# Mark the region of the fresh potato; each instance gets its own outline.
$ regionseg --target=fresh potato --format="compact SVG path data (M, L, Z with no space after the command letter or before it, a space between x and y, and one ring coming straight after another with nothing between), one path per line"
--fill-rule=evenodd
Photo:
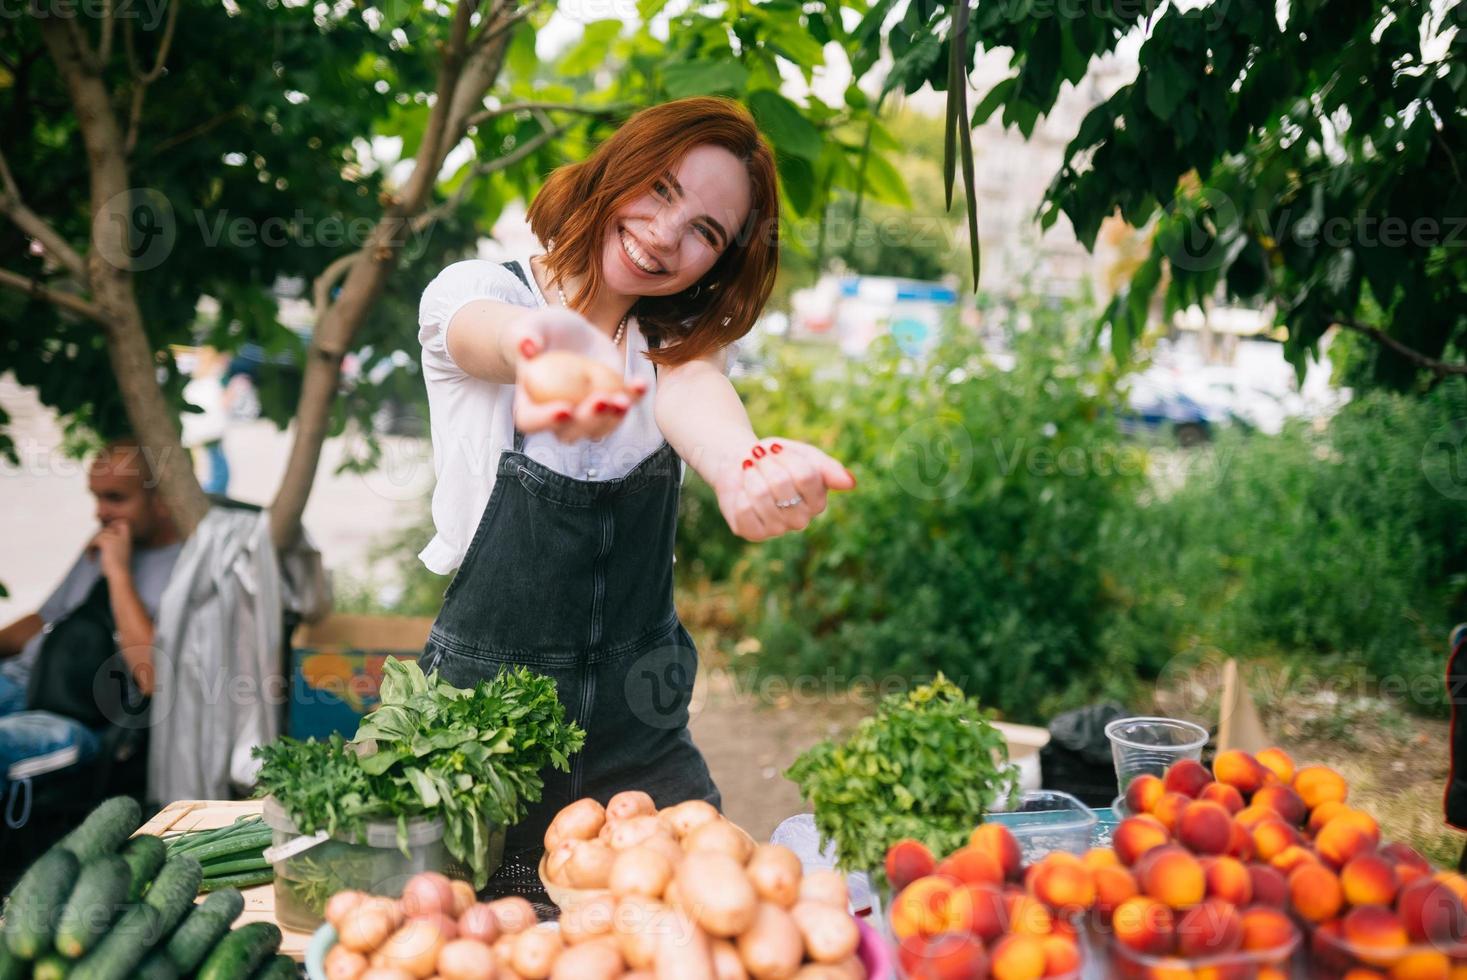
M658 831L640 843L635 847L650 849L663 855L674 868L682 860L684 853L681 847L668 831L659 827Z
M547 832L547 836L553 834L562 841L567 839L590 840L596 837L606 822L607 814L599 802L591 798L584 798L571 803L560 811L553 820Z
M737 947L742 961L755 980L787 980L797 972L804 959L804 944L799 930L788 911L771 902L760 902L752 925L737 938Z
M640 846L623 851L616 855L607 883L613 895L641 894L651 898L661 898L673 874L673 863L663 854L651 848Z
M761 900L772 902L786 909L792 908L799 897L800 883L803 876L803 868L798 856L789 848L779 845L761 844L756 847L745 868L747 874Z
M460 916L470 907L476 903L477 897L472 885L463 880L453 879L450 883L453 899L452 915L456 918Z
M710 851L726 854L733 858L741 865L747 862L755 847L754 841L747 833L729 821L721 818L695 827L681 840L685 852Z
M566 943L573 945L613 935L615 911L615 899L610 895L598 895L589 900L576 905L563 912L560 918L561 931Z
M602 889L607 887L616 855L610 847L598 841L578 841L573 846L573 851L565 866L566 877L572 887L579 889Z
M650 795L642 791L630 790L617 793L606 804L606 814L608 819L625 819L642 815L656 815L655 803Z
M799 888L799 900L819 902L846 911L849 907L849 896L845 876L835 869L817 869L803 875Z
M668 911L656 927L657 939L654 968L656 980L717 980L713 966L711 948L708 935L679 911Z
M726 939L715 939L712 944L712 955L715 974L718 980L749 980L749 974L734 943Z
M538 921L538 917L529 901L521 896L510 896L492 901L486 904L494 913L502 932L512 934L521 932L534 926Z
M502 930L493 908L488 903L474 903L458 917L458 933L460 937L474 940L491 945L497 940Z
M853 955L859 942L859 931L854 919L847 911L820 902L803 901L796 904L790 913L803 939L805 947L812 959L825 963L836 963Z
M495 980L496 966L492 951L488 945L473 939L456 939L445 944L438 955L437 972L440 980Z
M547 980L557 958L565 947L559 930L554 923L542 923L521 933L516 937L512 950L510 964L515 971L527 980Z
M695 828L720 817L718 810L704 800L689 800L658 812L657 819L680 841Z
M557 957L550 975L551 980L614 980L622 975L625 965L618 946L614 941L596 940L568 948Z
M449 940L455 937L456 929L452 921L440 915L408 919L382 946L372 960L374 964L401 970L422 980L435 975L439 953Z
M704 851L698 851L687 855L678 867L675 878L681 903L694 918L697 924L713 936L729 938L744 932L754 921L757 905L757 896L740 863L726 854Z
M637 846L658 833L661 827L656 816L639 815L609 822L610 831L606 841L614 850L621 851Z
M323 964L327 980L357 980L367 971L369 964L367 958L363 954L338 942L329 949L324 959Z
M369 953L380 947L395 930L392 914L378 903L363 902L344 916L338 929L340 944L348 949L362 953Z
M655 926L658 920L667 910L666 906L655 900L639 895L630 895L618 900L613 921L613 932L618 940L622 955L627 964L634 969L650 969L653 965L656 953L656 941Z

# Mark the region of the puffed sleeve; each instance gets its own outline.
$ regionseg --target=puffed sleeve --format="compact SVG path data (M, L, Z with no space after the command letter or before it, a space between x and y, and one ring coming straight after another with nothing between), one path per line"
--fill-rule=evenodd
M473 259L454 263L444 268L426 287L420 300L418 337L426 359L443 368L462 373L449 354L446 341L448 328L454 316L464 305L477 300L486 299L526 306L534 306L534 298L513 272L496 262Z

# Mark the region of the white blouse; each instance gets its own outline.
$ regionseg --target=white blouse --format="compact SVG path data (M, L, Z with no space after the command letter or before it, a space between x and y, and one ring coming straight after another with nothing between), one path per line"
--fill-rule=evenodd
M475 259L457 262L443 269L426 288L420 301L418 338L428 398L436 484L431 503L436 535L418 556L429 570L444 575L461 564L490 496L502 451L513 449L513 385L492 383L469 375L452 360L446 344L447 327L462 306L483 298L529 307L549 306L530 269L530 253L515 255L530 281L529 288L511 271L497 262ZM645 380L647 391L609 436L599 440L585 439L565 444L546 431L525 436L524 453L552 470L582 480L612 480L624 476L660 447L663 439L653 413L656 379L652 363L642 356L648 346L635 316L628 321L624 378Z

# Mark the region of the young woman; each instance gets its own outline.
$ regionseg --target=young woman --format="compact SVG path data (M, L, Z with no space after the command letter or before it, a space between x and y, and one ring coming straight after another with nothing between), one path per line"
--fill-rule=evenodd
M826 505L827 491L854 489L855 479L838 462L809 444L756 434L723 366L726 349L751 328L771 291L777 268L778 206L774 157L745 108L729 99L689 98L644 110L627 121L585 161L553 172L528 210L532 229L547 251L502 264L470 259L443 269L421 297L420 331L437 477L433 513L437 534L419 557L436 573L456 569L421 662L463 687L520 663L555 679L562 702L589 734L568 775L548 771L543 800L509 833L504 868L491 890L533 892L543 833L557 809L584 795L604 801L622 789L644 789L661 808L691 798L720 804L719 793L686 728L698 653L673 608L673 545L683 467L692 466L714 489L731 530L752 542L803 529ZM570 402L536 403L515 380L526 363L552 350L576 351L602 361L622 375L627 391Z

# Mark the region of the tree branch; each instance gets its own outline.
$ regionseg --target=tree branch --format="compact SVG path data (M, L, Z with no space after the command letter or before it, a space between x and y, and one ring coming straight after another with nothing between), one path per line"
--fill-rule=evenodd
M501 116L523 111L546 111L567 112L591 116L614 116L630 111L633 107L626 104L617 104L597 107L551 102L525 101L505 104L495 108L485 108L468 117L465 122L465 127L471 127Z
M551 140L563 135L570 127L565 124L542 132L503 156L476 166L449 198L413 219L410 225L413 234L417 233L456 209L467 196L476 179L512 166Z
M320 319L330 304L330 290L349 270L354 263L367 254L367 250L361 249L340 257L331 262L315 279L313 285L313 300L316 317Z
M1458 363L1444 362L1421 353L1405 345L1377 327L1346 319L1336 319L1335 323L1339 326L1355 331L1369 337L1420 367L1433 373L1439 377L1461 375L1467 376L1467 363Z
M197 137L245 112L248 106L241 104L187 129L166 138L151 147L148 157L152 157Z
M98 65L105 67L110 60L115 23L115 12L113 0L104 0L104 15L101 38L97 56Z
M70 293L55 289L35 280L4 269L0 269L0 286L35 297L60 308L94 321L106 327L111 325L111 319L104 310L85 299Z
M85 262L63 237L43 219L25 205L2 150L0 150L0 213L7 214L21 231L37 241L50 256L59 262L84 284L89 281Z
M143 104L147 87L161 77L173 38L179 9L178 0L171 0L162 38L159 43L153 67L147 73L139 74L134 70L132 97L127 134L124 146L124 153L129 156L134 150L139 133Z

